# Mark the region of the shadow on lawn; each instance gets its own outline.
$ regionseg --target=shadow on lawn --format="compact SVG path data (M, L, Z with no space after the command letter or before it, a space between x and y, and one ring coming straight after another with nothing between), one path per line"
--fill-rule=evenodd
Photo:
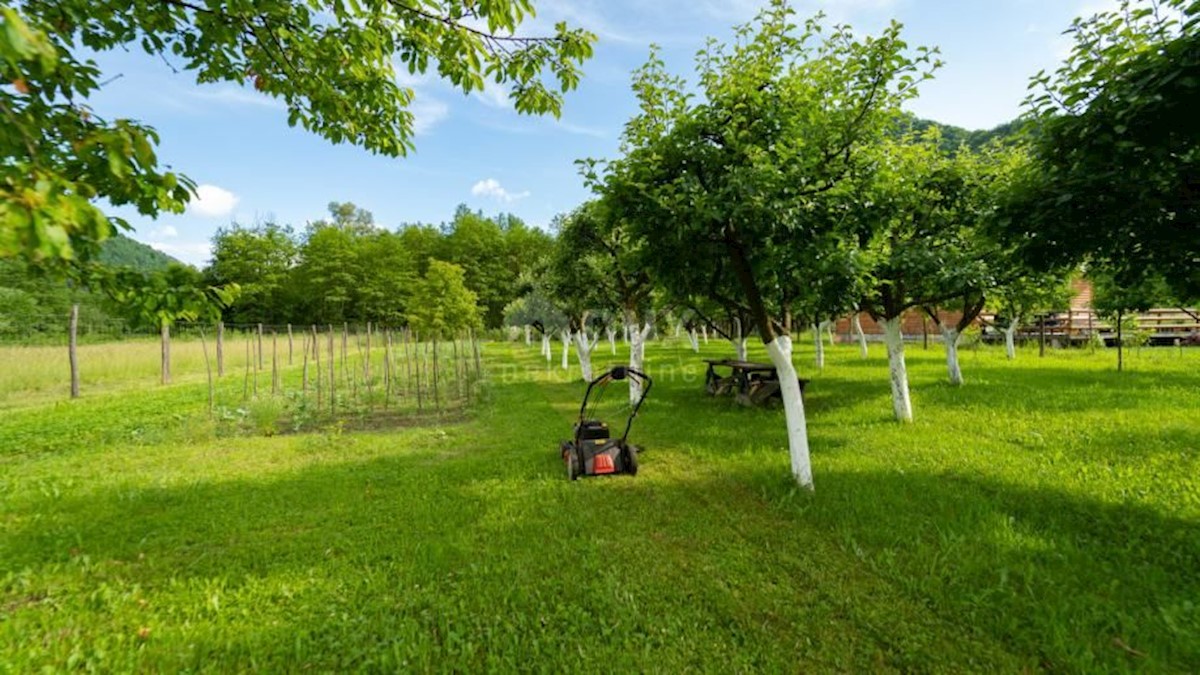
M978 639L1051 670L1111 670L1139 664L1167 670L1199 669L1200 530L1194 521L1170 517L1140 505L1107 503L1053 490L1006 484L975 476L843 471L820 473L815 497L795 493L776 452L757 465L740 458L688 461L671 447L657 448L645 458L642 477L566 483L552 449L510 442L446 458L430 453L313 466L278 478L144 488L117 488L81 498L52 500L29 507L44 515L8 536L6 560L14 569L58 566L86 554L101 577L163 590L182 579L223 579L232 593L255 578L307 576L319 580L320 608L282 616L289 630L247 627L242 639L276 641L282 650L296 634L320 642L323 630L367 649L400 619L418 624L404 630L441 631L437 650L456 621L482 631L537 631L537 615L560 617L564 597L595 621L629 619L596 589L624 585L630 565L647 572L638 589L701 623L750 633L761 609L736 598L773 588L769 595L794 601L798 613L827 618L860 650L884 652L891 667L912 668L940 658L942 632L968 631L954 639L954 658L964 658ZM562 594L545 588L546 580L570 581L563 564L587 571L582 587ZM355 638L341 612L372 619ZM780 636L756 635L781 641L769 649L794 650ZM445 605L446 593L466 604ZM473 616L493 603L492 615ZM484 638L473 649L489 649Z

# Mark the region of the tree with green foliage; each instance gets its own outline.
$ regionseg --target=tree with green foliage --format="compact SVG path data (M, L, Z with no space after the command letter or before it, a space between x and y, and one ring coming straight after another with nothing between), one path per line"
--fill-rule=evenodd
M864 149L879 139L898 114L899 104L915 95L917 84L937 66L930 50L911 51L901 38L899 24L889 25L878 38L858 38L844 25L827 29L819 17L796 27L790 5L774 1L753 23L737 28L732 47L711 42L696 58L701 100L693 104L684 82L668 75L656 55L635 76L634 85L642 110L625 128L626 156L608 166L600 184L653 250L661 241L703 241L721 244L780 378L793 476L802 487L813 487L805 415L791 349L789 294L807 279L810 263L837 246L842 234L832 213L850 178L871 169ZM659 261L652 270L657 278L674 274L678 261Z
M527 330L533 328L539 331L542 355L549 364L552 359L552 349L551 344L552 336L568 328L567 318L548 297L543 283L537 283L524 295L510 302L505 309L505 323L510 326L523 327Z
M1075 20L1068 32L1076 41L1070 54L1056 73L1038 73L1030 86L1035 90L1027 101L1037 163L1014 192L1005 228L1008 236L1022 243L1026 258L1043 269L1086 262L1093 271L1103 267L1119 281L1136 286L1149 270L1161 275L1180 298L1200 298L1200 115L1195 114L1200 96L1200 5L1192 0L1122 0L1118 9Z
M617 304L616 279L610 268L611 261L598 238L599 215L594 201L577 208L569 214L556 217L553 226L558 234L554 248L544 272L545 295L566 317L568 326L561 332L564 350L564 368L569 346L573 342L584 382L592 380L591 355L598 341L591 334L592 323L598 312L613 309Z
M465 5L457 0L344 2L340 0L228 2L217 0L168 0L160 2L69 0L33 0L0 4L0 82L12 84L0 90L0 255L61 267L94 253L94 246L128 224L104 214L95 200L132 207L145 216L182 211L195 187L188 179L159 169L154 149L159 139L153 129L129 120L102 121L89 110L87 100L103 87L101 70L85 54L135 46L171 62L173 68L194 72L198 82L233 82L284 102L288 121L336 143L352 143L388 156L405 155L413 146L413 90L396 81L397 65L412 74L425 73L433 65L438 75L466 93L483 90L487 81L509 85L516 110L529 114L560 113L563 92L577 85L581 63L592 55L593 34L558 23L550 36L518 35L518 26L534 12L533 0L503 0Z
M205 271L205 277L212 285L236 284L242 289L237 301L227 312L225 319L234 323L247 324L259 323L278 324L291 318L290 303L292 272L298 253L291 228L273 223L262 223L248 228L235 223L231 227L219 229L213 238L212 260Z
M479 310L475 294L466 288L464 271L456 265L434 259L430 264L425 276L416 283L412 293L408 315L409 325L420 335L436 339L450 337L464 330L478 327L480 323Z
M636 234L630 224L619 217L620 212L612 208L603 200L595 200L584 204L563 221L558 233L558 264L566 263L579 270L576 284L560 291L584 296L591 305L591 316L601 319L606 314L619 313L630 330L630 353L629 368L644 372L644 353L646 339L652 327L652 298L654 287L644 258L648 253L641 237ZM631 406L641 399L641 383L631 378L628 383ZM587 343L586 332L582 337L577 330L577 352L582 360ZM609 338L611 343L614 334L610 330ZM611 330L611 321L604 322ZM577 284L587 284L583 289Z
M1130 332L1137 330L1137 314L1171 302L1171 286L1163 276L1149 271L1140 278L1131 282L1127 273L1095 270L1089 270L1088 278L1093 282L1092 304L1098 315L1109 322L1115 328L1115 343L1118 349L1118 372L1123 370L1125 337Z
M1045 273L1020 268L990 293L987 300L989 308L995 313L995 323L1004 335L1007 359L1012 360L1016 358L1015 334L1024 322L1037 315L1069 307L1072 293L1068 274L1060 272Z

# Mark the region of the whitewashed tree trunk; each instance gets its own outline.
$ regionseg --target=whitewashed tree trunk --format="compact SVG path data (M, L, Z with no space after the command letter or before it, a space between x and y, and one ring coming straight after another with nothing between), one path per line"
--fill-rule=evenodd
M699 343L697 333L695 329L689 329L688 334L688 339L691 346L693 352L699 352Z
M963 385L963 378L958 357L958 342L961 336L960 332L956 328L943 326L941 329L946 350L946 354L948 373L950 384L955 385Z
M798 484L807 489L813 489L813 481L804 407L796 371L792 359L792 344L789 336L780 336L765 346L779 377L786 422L792 473Z
M571 336L571 332L568 330L561 331L562 353L561 366L564 370L569 369L569 352Z
M1017 329L1017 323L1015 320L1003 329L1005 340L1006 355L1008 360L1014 360L1016 355L1015 348L1015 333Z
M733 320L734 337L731 341L735 349L737 360L742 361L746 361L748 356L747 341L742 331L742 324L740 319L735 317Z
M625 344L629 344L630 340L630 326L626 323L623 327L623 340Z
M889 365L889 373L895 418L903 422L911 422L913 417L904 353L904 344L900 317L894 317L884 321L885 339L887 349Z
M679 338L683 328L682 323L677 322L674 329L674 337Z
M591 358L593 350L598 341L590 340L586 331L578 331L574 335L577 359L580 365L582 378L586 382L590 382L593 377L593 372Z
M525 336L525 340L526 346L532 346L532 341L531 326L527 325L524 328Z
M812 327L814 340L815 352L815 365L818 370L823 370L825 363L824 338L823 333L823 324L814 323Z
M851 318L853 329L859 342L861 358L866 359L869 355L867 340L862 327L860 316L857 312Z
M829 346L831 347L835 346L835 340L833 331L833 327L834 323L827 320L820 323L828 338Z
M615 329L611 327L607 327L606 330L608 340L610 344L610 348L611 354L616 355L617 352L616 347L615 337L616 333Z
M548 365L552 360L552 352L551 339L549 334L542 334L542 355L546 358Z
M627 321L631 327L630 333L630 353L629 368L644 373L644 356L646 340L652 329L652 324L647 323L639 329L636 315L632 312L627 312ZM629 399L631 405L635 405L642 395L641 383L632 378L628 378L629 386Z
M701 325L701 331L702 337L705 345L707 345L709 341L708 333L706 325Z

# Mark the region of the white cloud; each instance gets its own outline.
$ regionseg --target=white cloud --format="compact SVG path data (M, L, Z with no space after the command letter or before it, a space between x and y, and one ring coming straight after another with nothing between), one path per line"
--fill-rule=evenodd
M203 184L196 187L196 195L188 205L188 210L197 216L214 218L227 216L232 213L239 199L235 194L217 186L208 184Z
M182 261L197 266L203 266L211 260L212 254L212 244L208 242L179 242L175 243L150 241L147 245Z
M287 107L282 101L254 91L230 85L217 87L210 87L186 90L189 96L203 101L229 105L250 105L282 110Z
M487 178L474 184L471 190L471 194L475 196L489 197L494 198L505 203L510 203L527 197L531 194L528 190L518 193L512 193L505 189L495 178Z
M415 135L422 135L429 132L435 126L447 117L449 113L449 108L447 104L437 99L427 96L423 96L414 99L408 110L413 114L413 130Z
M150 236L157 239L168 238L174 238L179 236L177 228L171 225L165 225L150 232Z
M483 90L474 92L475 97L489 107L506 109L511 106L508 89L503 85L487 82Z

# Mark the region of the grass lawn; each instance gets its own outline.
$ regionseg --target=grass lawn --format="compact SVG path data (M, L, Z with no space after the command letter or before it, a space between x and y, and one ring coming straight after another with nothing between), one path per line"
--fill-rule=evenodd
M658 381L632 435L647 448L639 476L568 482L555 451L567 433L583 387L523 345L488 345L492 381L486 399L466 421L387 432L323 432L269 437L239 435L206 418L203 383L98 392L79 401L13 406L0 421L0 673L73 668L109 671L250 670L683 671L1198 672L1200 660L1200 351L1146 350L1118 375L1113 353L1023 351L1015 364L991 349L963 353L966 387L945 386L941 349L909 346L916 424L892 423L882 345L864 362L850 345L832 350L824 373L812 373L811 346L798 339L800 373L813 378L807 397L817 493L810 495L791 487L781 411L744 410L703 395L699 358L674 342L650 344L647 366ZM224 396L240 394L243 384L235 371L220 384ZM728 346L713 341L704 353L724 356Z

